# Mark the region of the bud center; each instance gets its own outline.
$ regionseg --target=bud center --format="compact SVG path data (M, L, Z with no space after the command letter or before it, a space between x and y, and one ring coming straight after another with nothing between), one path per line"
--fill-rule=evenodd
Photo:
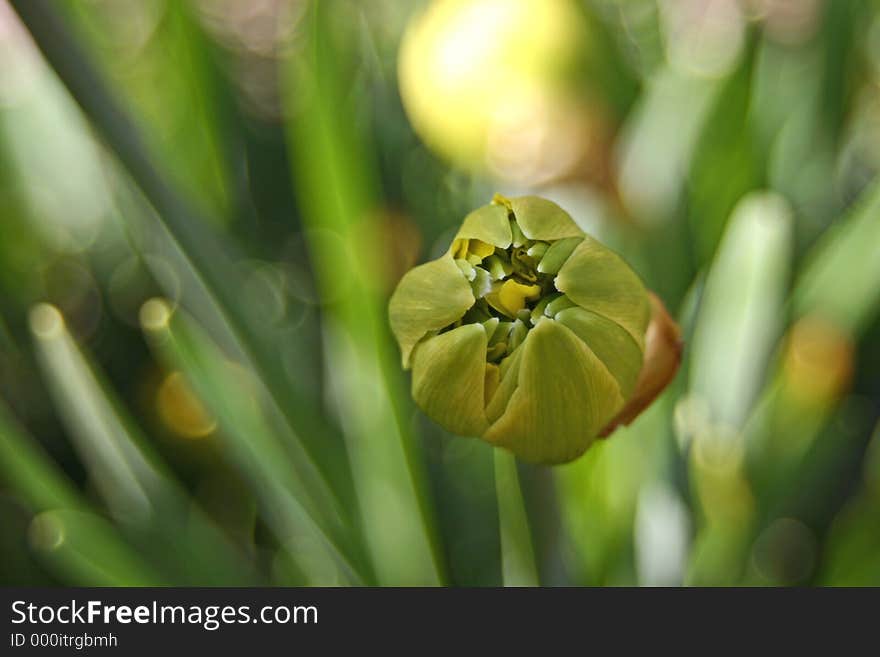
M476 301L460 320L444 328L442 332L467 324L481 323L488 335L487 362L496 363L512 353L525 339L529 331L544 317L554 317L560 310L575 305L555 287L556 274L583 238L578 237L549 241L530 240L522 232L513 213L508 213L513 241L507 248L497 247L477 239L458 239L454 245L452 257L471 286Z

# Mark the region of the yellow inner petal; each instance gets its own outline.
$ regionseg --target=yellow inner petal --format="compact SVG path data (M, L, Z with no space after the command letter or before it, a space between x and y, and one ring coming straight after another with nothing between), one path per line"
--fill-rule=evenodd
M481 259L493 254L495 249L494 245L482 241L478 239L471 239L468 248L469 252L481 258Z
M540 285L525 285L509 279L503 283L498 292L498 301L501 306L503 311L512 317L520 310L524 308L527 300L531 301L539 298L541 291Z
M475 256L479 262L486 257L494 253L495 247L491 244L478 239L466 239L462 238L454 241L452 250L454 259L471 259L467 256Z

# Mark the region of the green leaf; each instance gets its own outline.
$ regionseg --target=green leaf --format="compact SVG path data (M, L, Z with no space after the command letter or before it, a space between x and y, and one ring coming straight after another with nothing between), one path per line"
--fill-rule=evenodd
M472 324L463 326L431 338L420 344L413 353L412 393L417 404L436 422L451 432L467 436L480 436L488 426L484 408L484 389L486 373L486 358L487 337L482 325Z
M200 291L191 299L186 293L181 302L198 315L201 321L211 326L214 339L233 341L255 368L271 394L273 403L293 431L292 439L303 444L307 459L316 463L316 455L337 444L337 431L322 416L313 412L314 407L308 398L297 393L278 356L278 343L266 338L264 317L244 310L239 286L228 284L239 276L233 262L238 256L229 254L229 244L221 240L216 233L205 229L211 222L182 197L153 156L135 123L119 104L115 94L107 85L64 21L56 13L55 3L36 0L15 3L14 7L50 65L123 166L149 202L186 264L176 272L181 278L195 276L197 290L204 283L205 298L199 299ZM346 468L338 466L339 489L348 484L350 476ZM164 233L151 226L148 233Z
M389 305L389 317L392 330L401 348L403 366L408 369L413 348L429 332L439 330L458 320L475 302L471 287L452 257L448 255L412 269L403 277L391 298Z
M794 295L794 309L799 316L816 312L858 335L871 324L880 309L880 184L876 183L865 191L851 211L826 233L809 254L797 282Z
M364 33L360 15L339 3L311 3L302 21L302 50L289 51L281 63L280 85L287 118L285 126L297 205L307 232L307 241L320 295L333 301L324 305L322 321L327 366L325 375L342 427L351 464L359 514L378 583L385 585L435 585L444 581L442 557L438 549L419 438L415 435L405 382L389 332L386 299L378 292L387 270L387 248L379 231L363 230L363 221L382 207L379 162L363 123L356 119L371 102L357 79L364 61L353 51L339 50L340 38L347 43L359 43ZM440 306L425 306L426 296L416 285L417 293L399 297L392 314L405 344L404 363L427 327L418 326L420 319L437 328L437 312L448 312L448 299L440 295ZM426 267L452 267L459 278L429 277L430 287L443 286L457 305L454 321L474 302L470 286L447 256L446 262ZM330 248L314 236L329 231L340 237L345 249ZM350 284L340 285L341 276L347 276Z
M356 584L364 582L364 570L359 559L359 545L338 506L337 500L307 459L303 458L296 443L284 440L284 425L268 402L268 393L251 371L229 362L218 346L180 309L173 312L163 301L150 300L142 311L142 322L152 347L161 361L170 368L182 371L198 396L217 418L219 426L217 435L225 455L250 484L261 502L261 513L278 540L296 560L309 558L321 559L323 567L315 570L321 578L313 584L335 584L340 581ZM315 545L313 554L305 554L301 544Z
M722 82L720 90L702 128L690 164L688 179L688 213L695 245L700 262L708 261L717 247L731 213L741 197L764 184L767 153L762 151L754 133L752 108L754 101L754 45L749 43L736 71Z
M530 332L523 346L524 352L519 366L518 387L513 393L504 414L491 425L483 437L487 440L510 450L521 459L529 462L564 463L581 455L594 440L599 432L623 405L624 401L616 381L596 355L572 332L556 321L544 319Z
M96 490L100 493L115 520L138 537L138 545L145 545L144 552L157 562L166 561L171 569L183 562L191 562L176 575L176 580L194 584L217 584L230 581L229 575L217 580L218 572L235 572L235 583L245 585L257 581L255 574L242 560L228 539L201 510L192 504L183 488L174 479L130 417L87 353L74 342L59 311L49 304L40 304L31 312L31 324L38 354L50 393ZM172 557L162 545L175 544L176 555Z
M60 577L77 585L98 586L163 586L169 584L122 541L113 525L101 516L83 511L67 509L57 509L43 512L34 518L29 531L31 545L39 558Z
M754 192L743 198L734 209L708 274L691 342L690 384L692 392L711 409L713 419L734 427L742 427L764 382L766 364L781 333L791 258L793 223L791 210L783 197L770 192Z
M77 491L62 471L41 448L38 442L25 433L14 420L4 403L0 402L0 477L3 481L5 489L12 489L30 506L39 511L57 507L78 508L85 506Z
M76 346L59 311L49 304L40 304L31 311L30 322L35 341L36 352L43 370L49 391L73 439L75 447L94 485L114 517L138 524L147 524L155 513L154 498L164 483L158 469L144 454L122 415L117 412L117 406L100 383L86 359Z
M643 349L645 331L650 318L650 308L646 291L640 279L621 257L588 235L578 246L560 271L555 281L556 287L582 308L603 316L624 328L636 341Z

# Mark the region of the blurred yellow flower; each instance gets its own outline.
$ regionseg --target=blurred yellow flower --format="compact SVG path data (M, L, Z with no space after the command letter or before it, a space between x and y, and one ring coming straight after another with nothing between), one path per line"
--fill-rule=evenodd
M463 169L488 171L502 178L527 183L536 183L559 177L580 163L593 143L601 122L593 102L585 102L582 87L572 83L592 43L583 10L569 0L436 0L410 23L402 42L399 58L399 78L401 97L414 128L431 148Z

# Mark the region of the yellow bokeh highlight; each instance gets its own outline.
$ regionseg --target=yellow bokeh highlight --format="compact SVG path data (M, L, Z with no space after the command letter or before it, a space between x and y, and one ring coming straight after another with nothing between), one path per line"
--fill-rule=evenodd
M181 373L176 371L168 375L159 387L156 400L158 413L164 424L174 433L184 438L197 439L209 436L216 430L217 423L191 389Z
M818 316L806 316L797 321L789 332L783 367L787 391L798 400L809 405L823 406L837 400L849 385L854 369L854 347L848 335L834 324Z

